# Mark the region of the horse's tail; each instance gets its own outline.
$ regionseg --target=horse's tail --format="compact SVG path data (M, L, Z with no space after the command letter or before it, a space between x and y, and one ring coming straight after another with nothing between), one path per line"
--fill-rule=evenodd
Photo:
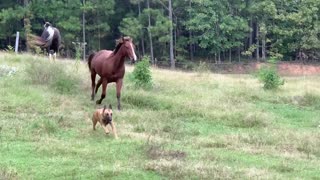
M91 73L91 62L96 53L93 53L89 55L88 60L88 67Z
M42 48L48 47L49 43L48 45L48 41L47 41L41 37L31 34L29 34L28 37L28 44L32 46L38 46Z

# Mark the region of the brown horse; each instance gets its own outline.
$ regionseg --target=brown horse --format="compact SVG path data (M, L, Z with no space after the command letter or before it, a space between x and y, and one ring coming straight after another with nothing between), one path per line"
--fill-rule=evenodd
M125 73L125 65L124 67L125 57L129 57L133 63L137 60L137 57L134 50L134 45L131 38L127 37L122 37L124 38L119 39L117 45L115 49L112 53L107 50L102 50L96 53L91 54L88 59L88 63L89 69L91 73L92 89L91 100L94 100L95 94L102 83L102 91L101 98L95 102L97 104L101 104L102 100L105 98L107 85L108 83L115 82L116 84L116 91L118 103L118 109L121 109L120 99L122 86L123 82L123 78ZM96 74L100 75L100 80L98 81L97 88L95 82Z

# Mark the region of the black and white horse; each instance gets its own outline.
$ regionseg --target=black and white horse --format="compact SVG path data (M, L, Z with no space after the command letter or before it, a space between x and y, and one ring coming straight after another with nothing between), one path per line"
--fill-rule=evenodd
M56 28L51 25L51 23L47 22L45 22L44 26L44 30L41 36L42 37L37 37L36 41L36 45L40 46L42 48L46 49L47 52L49 56L49 59L53 58L56 59L56 54L59 50L59 49L61 42L61 38L60 31Z

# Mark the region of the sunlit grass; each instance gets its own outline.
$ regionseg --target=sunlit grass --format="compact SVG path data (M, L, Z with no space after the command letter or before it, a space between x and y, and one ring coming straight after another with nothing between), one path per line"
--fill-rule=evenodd
M253 75L226 75L196 72L172 71L152 68L154 88L150 90L136 89L128 77L133 69L132 65L125 68L127 72L122 93L122 111L114 110L114 118L120 139L116 140L110 135L105 135L100 126L93 132L90 118L94 109L98 107L90 100L91 84L87 64L82 61L77 69L74 61L61 60L54 63L45 58L32 56L27 54L15 55L0 53L0 64L17 67L17 73L10 77L0 77L0 179L42 179L46 178L87 179L250 179L313 179L320 179L320 115L320 76L284 77L285 83L278 91L263 91L263 86ZM56 81L33 83L32 78L28 73L29 64L41 62L51 76L66 83L72 80L75 84L69 87L62 83L50 83ZM102 103L116 105L115 84L109 84L107 91L107 97ZM69 76L65 77L54 76L61 70ZM56 86L64 88L58 91ZM100 90L96 98L100 97Z

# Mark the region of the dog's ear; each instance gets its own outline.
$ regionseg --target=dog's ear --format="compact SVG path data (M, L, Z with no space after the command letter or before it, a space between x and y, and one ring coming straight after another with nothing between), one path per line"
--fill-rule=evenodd
M106 109L106 105L104 105L103 111L103 115Z
M112 107L110 103L109 105L109 109L112 109Z

